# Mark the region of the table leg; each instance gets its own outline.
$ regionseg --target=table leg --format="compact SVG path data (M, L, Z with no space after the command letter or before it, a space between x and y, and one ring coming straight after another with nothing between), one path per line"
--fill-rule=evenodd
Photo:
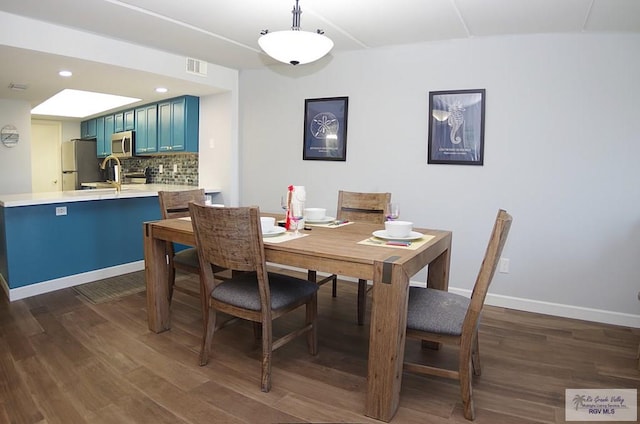
M368 364L368 383L365 414L370 417L389 422L393 417L398 407L399 403L404 354L408 297L409 278L400 265L391 263L376 262L374 266L373 295L373 302L371 314L371 321ZM390 269L390 281L384 281L383 274L388 278ZM386 267L386 272L382 271Z
M167 278L167 271L165 241L153 238L153 231L151 225L147 223L143 226L145 269L146 292L147 296L147 308L148 326L151 331L158 333L170 329L170 321Z

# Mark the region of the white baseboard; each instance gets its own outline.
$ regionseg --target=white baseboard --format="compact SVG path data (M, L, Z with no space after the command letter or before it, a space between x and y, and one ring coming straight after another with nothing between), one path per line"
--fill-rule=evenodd
M640 315L636 315L584 307L540 301L494 294L489 293L484 304L542 314L629 327L640 328ZM61 278L9 290L7 283L0 274L0 284L8 296L9 300L13 301L61 289L137 271L144 269L144 261L139 261ZM471 290L450 287L449 291L468 297L471 295ZM304 271L296 268L276 264L272 264L283 268ZM411 282L412 285L425 287L425 283L420 282ZM356 279L340 276L341 279L357 281Z
M542 314L595 322L610 324L634 328L640 328L640 315L636 315L630 314L584 307L513 297L488 293L485 302L488 305ZM471 290L449 287L449 291L468 297L471 297Z
M144 260L129 263L116 266L55 279L12 289L9 288L4 278L0 278L0 283L7 294L10 301L14 301L41 294L82 284L141 270L144 270Z

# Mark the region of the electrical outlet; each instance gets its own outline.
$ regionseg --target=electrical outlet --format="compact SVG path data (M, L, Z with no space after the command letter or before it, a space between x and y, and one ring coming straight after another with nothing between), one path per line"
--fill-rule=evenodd
M163 172L163 165L161 164L159 164L159 168L158 171L161 175Z
M56 216L62 216L67 215L67 207L65 206L61 206L63 207L56 207L55 210Z
M509 273L509 264L510 260L507 258L501 258L499 262L499 272L502 273Z
M176 173L177 173L178 169L178 165L176 164L174 164L173 167L173 172Z

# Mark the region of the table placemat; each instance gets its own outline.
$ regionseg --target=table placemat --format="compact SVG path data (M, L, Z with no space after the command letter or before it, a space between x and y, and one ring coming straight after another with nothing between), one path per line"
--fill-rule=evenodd
M266 243L270 243L275 244L297 239L308 236L309 234L300 233L297 237L293 232L286 232L279 235L271 237L263 237L263 242Z
M374 246L394 248L404 249L415 250L419 248L434 238L436 236L430 235L424 235L419 239L405 242L401 241L386 240L372 236L357 243L360 244Z

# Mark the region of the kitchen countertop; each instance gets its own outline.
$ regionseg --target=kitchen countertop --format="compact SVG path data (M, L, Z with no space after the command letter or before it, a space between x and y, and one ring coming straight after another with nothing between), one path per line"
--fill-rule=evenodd
M157 196L158 191L168 191L191 190L199 187L194 186L178 185L158 184L123 184L121 193L116 192L115 188L107 188L51 192L35 193L13 194L0 195L0 206L5 207L14 207L89 201L115 199L146 197ZM219 193L221 189L209 189L205 188L205 193Z

